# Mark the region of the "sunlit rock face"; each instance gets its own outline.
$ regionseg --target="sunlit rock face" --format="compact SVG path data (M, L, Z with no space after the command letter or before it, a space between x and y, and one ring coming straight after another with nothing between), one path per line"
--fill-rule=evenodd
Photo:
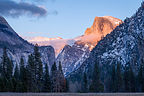
M101 40L101 38L105 37L105 36L111 32L119 25L123 23L122 20L115 18L111 16L106 16L102 17L95 17L93 25L89 28L87 28L87 30L85 32L84 36L81 37L81 41L93 44L94 46L98 43L97 42Z
M91 28L87 28L86 32L85 30L85 35L88 35L93 33L97 34L101 34L101 35L105 36L112 31L114 31L112 30L116 28L114 27L116 27L123 22L119 19L109 16L105 16L103 17L95 17L93 25L92 24Z

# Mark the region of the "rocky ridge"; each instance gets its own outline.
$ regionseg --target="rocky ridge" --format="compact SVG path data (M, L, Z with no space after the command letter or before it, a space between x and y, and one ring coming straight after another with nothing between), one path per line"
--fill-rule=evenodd
M23 57L25 61L26 64L28 58L28 54L29 56L32 52L33 54L33 47L35 46L29 43L18 35L10 26L6 20L2 17L0 17L0 57L2 57L3 52L3 48L6 47L8 51L8 55L12 60L14 63L15 64L19 64L21 56L22 57ZM47 63L51 66L54 63L55 59L55 55L53 47L49 46L44 46L46 47L41 47L39 48L42 55L42 58L43 64Z
M102 80L105 87L106 89L106 82L105 82L109 76L109 72L110 72L112 66L110 65L115 64L116 66L117 62L121 63L122 66L126 66L127 63L130 63L135 74L137 74L137 71L139 67L142 62L141 60L144 58L144 47L143 49L144 43L144 2L143 2L141 6L138 10L132 17L128 18L125 19L124 23L123 23L117 27L109 34L100 41L98 43L94 49L92 51L89 56L78 69L73 72L69 75L66 77L72 82L72 86L80 86L82 78L84 72L87 73L88 79L88 81L89 83L92 77L93 67L96 61L97 62L98 62L100 66L101 74L101 80ZM76 90L72 90L70 91L74 91Z

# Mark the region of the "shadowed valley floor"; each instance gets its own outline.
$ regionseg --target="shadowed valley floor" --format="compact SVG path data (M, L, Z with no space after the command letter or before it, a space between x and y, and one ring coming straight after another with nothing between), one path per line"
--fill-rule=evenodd
M0 93L0 96L144 96L144 93Z

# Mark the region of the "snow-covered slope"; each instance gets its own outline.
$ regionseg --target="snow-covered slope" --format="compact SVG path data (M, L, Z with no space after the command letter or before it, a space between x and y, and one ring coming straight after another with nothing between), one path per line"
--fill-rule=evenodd
M96 61L100 66L102 79L104 86L105 84L104 88L107 88L106 85L106 81L109 77L109 73L111 69L112 66L110 65L120 63L122 64L122 69L126 64L130 63L135 74L136 74L140 64L143 63L142 60L144 57L144 1L141 6L135 14L130 18L126 18L123 24L120 25L109 34L100 41L98 43L94 49L92 51L89 56L78 69L71 73L68 77L73 83L72 87L73 86L79 86L81 79L82 81L82 76L84 72L87 73L88 80L88 84L90 81L92 76L93 68L93 67ZM77 84L77 85L74 84L78 83ZM108 89L104 89L106 90Z
M56 60L58 64L59 60L60 61L62 62L63 70L64 74L67 75L74 70L78 68L79 68L79 67L81 64L89 55L90 50L89 49L89 45L83 43L79 44L78 44L76 41L75 44L71 46L70 45L66 45L58 56Z

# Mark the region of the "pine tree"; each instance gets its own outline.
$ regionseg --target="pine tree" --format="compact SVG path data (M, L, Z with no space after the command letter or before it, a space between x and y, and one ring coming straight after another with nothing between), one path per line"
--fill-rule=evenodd
M29 75L28 71L24 65L24 61L22 57L21 56L20 63L20 77L19 75L20 79L19 77L20 81L20 92L27 92L28 90L28 73Z
M4 77L0 76L0 92L1 92L5 91L3 90L4 86L5 86L3 82L4 82L3 78Z
M7 69L8 56L7 55L6 48L4 48L3 51L2 64L1 62L2 66L1 65L2 69L2 74L5 78L6 77Z
M13 61L8 58L7 67L7 73L8 71L7 75L8 83L7 81L8 86L8 90L11 91L12 91L13 86L12 77L13 72L13 68L14 64L13 66Z
M110 74L110 78L108 83L109 91L112 92L116 92L116 73L115 62L113 62L112 67Z
M51 68L51 75L54 75L55 71L57 71L57 68L56 63L55 61Z
M64 74L62 68L61 62L59 62L58 74L59 82L59 92L65 92L66 90L66 80L64 76Z
M25 74L24 73L25 68L24 65L24 61L22 57L21 56L20 63L20 80L23 82L24 79L23 78Z
M121 64L119 63L117 64L116 75L116 92L118 92L122 91L122 84L123 82L121 70Z
M39 92L43 91L42 90L42 86L43 72L43 65L41 59L41 57L38 47L37 43L34 48L34 62L36 66L36 78L37 82L36 80L37 84L37 87Z
M3 81L4 88L3 86L3 91L12 91L13 84L12 83L12 77L13 67L13 63L9 58L7 54L7 51L5 47L3 50L2 64L1 62L2 66L1 65L2 69L2 73Z
M112 92L116 92L116 72L115 65L113 65L112 70L112 85L110 85L114 88L112 88Z
M44 79L43 83L44 82L43 88L43 92L50 92L51 90L51 83L49 73L49 69L47 63L45 66Z
M59 87L59 82L57 74L58 73L56 64L55 61L51 68L51 82L52 80L51 85L52 83L51 87L51 91L54 92L59 92L58 87L59 89L58 85Z
M136 87L135 83L136 85L135 81L135 77L133 71L129 62L128 62L125 67L124 76L124 80L125 84L124 82L125 86L125 91L128 92L135 92L136 88L134 87Z
M130 75L129 77L130 79L129 78L130 82L130 91L132 92L136 92L136 85L135 76L133 72L131 65L129 71L130 71L129 74Z
M34 57L31 53L31 55L29 55L28 60L28 67L27 65L28 73L29 73L28 76L28 91L31 92L37 92L38 91L37 87L36 76L36 67L34 61Z
M144 92L144 60L142 58L141 62L138 74L138 82L139 90L142 92Z
M104 88L103 84L101 82L100 78L100 74L99 65L97 61L96 60L94 67L93 74L92 78L93 76L92 80L89 90L91 92L103 92Z
M88 85L86 72L85 74L84 72L83 79L83 88L82 88L84 93L88 92L88 87L87 89Z
M129 74L129 64L130 66L129 62L125 65L124 76L124 88L125 92L130 92L130 86L129 77L130 79Z
M2 75L2 63L0 63L0 78Z
M69 92L69 81L70 80L66 79L66 91L64 92Z
M2 82L1 82L1 86L3 86L1 87L2 88L1 91L5 92L8 91L6 84L9 81L7 80L6 73L7 73L7 61L8 61L8 56L7 56L6 48L3 48L3 56L2 56L2 62L1 62L1 80ZM3 88L2 87L3 87Z
M17 63L16 65L13 78L12 80L13 84L13 89L12 87L14 93L15 92L19 92L20 91L19 88L20 87L19 84L20 84L19 77L19 71Z
M4 80L3 82L2 70L2 64L0 64L0 92L3 92L4 84L3 85Z
M16 65L14 74L14 78L17 80L19 80L19 74L20 76L19 71L17 63Z
M13 66L13 61L11 61L8 57L7 68L7 73L8 71L7 75L10 80L12 77L13 72L13 68L14 64Z

